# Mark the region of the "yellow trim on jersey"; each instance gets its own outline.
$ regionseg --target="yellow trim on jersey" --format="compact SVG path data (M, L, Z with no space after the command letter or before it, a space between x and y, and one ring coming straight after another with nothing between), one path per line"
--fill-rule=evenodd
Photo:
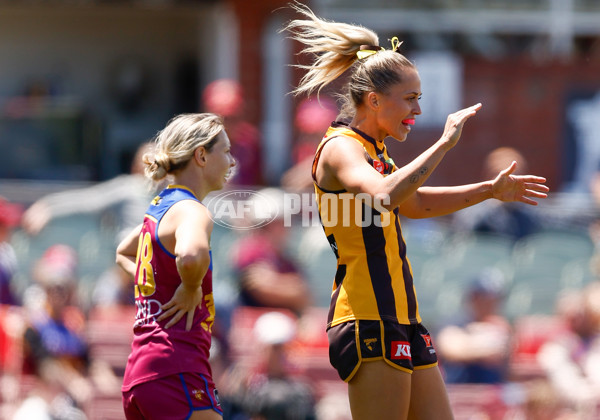
M194 198L198 199L195 193L188 187L183 185L177 184L170 184L165 188L168 189L181 189L186 190L191 193L194 197Z

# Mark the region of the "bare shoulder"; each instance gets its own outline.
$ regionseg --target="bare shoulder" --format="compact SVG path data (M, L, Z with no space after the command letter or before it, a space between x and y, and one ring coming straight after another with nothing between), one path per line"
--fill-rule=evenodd
M323 156L327 156L328 159L333 159L342 158L348 155L364 157L364 148L360 142L350 137L342 136L336 136L328 141L323 147L322 154Z
M173 205L171 209L167 213L164 217L170 219L171 223L181 226L197 227L201 227L209 231L212 230L213 222L209 210L201 203L195 200L182 200Z
M323 147L319 163L326 171L336 173L343 168L353 167L356 165L361 165L366 163L365 150L362 144L353 138L342 136L331 138Z

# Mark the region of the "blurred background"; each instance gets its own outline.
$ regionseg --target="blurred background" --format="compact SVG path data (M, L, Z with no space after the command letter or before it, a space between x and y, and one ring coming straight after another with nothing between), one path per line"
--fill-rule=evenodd
M152 193L140 180L137 154L176 113L209 111L223 114L241 170L229 187L273 194L312 192L309 166L316 146L338 110L333 86L323 90L320 100L288 95L303 73L289 64L303 64L309 58L297 54L300 47L278 31L294 16L284 0L31 0L0 1L0 230L1 248L0 418L121 418L119 382L128 352L134 311L128 283L114 267L114 249L123 232L139 221ZM371 0L316 0L306 3L323 18L361 24L377 32L384 47L394 35L404 41L402 52L417 65L422 80L422 111L407 142L387 144L397 165L409 162L440 136L448 113L481 101L483 108L466 126L459 144L432 175L427 185L450 185L485 180L515 158L521 171L547 177L552 194L537 207L481 205L438 220L406 220L403 227L423 318L436 344L458 419L599 419L600 371L598 267L600 181L600 3L595 0ZM324 327L336 262L320 227L305 227L299 219L293 227L283 227L277 222L253 231L215 226L212 240L217 304L222 321L215 334L215 379L222 392L227 419L349 418L344 385L328 365ZM280 351L286 350L285 376L311 384L301 393L306 410L263 412L248 402L254 374L271 375L248 349L275 346L271 355L281 361ZM81 339L81 365L56 382L59 363L40 369L49 356L60 361L61 349L46 350L30 331L50 316ZM255 321L269 311L285 314L296 323L293 335L264 339L254 330ZM71 290L62 307L75 307L78 315L58 309L60 316L45 313L57 285ZM501 350L499 355L486 354L475 361L461 360L459 343L472 343L463 352L475 353L477 339ZM476 315L468 308L482 292L492 313ZM497 375L452 376L471 362L478 372L496 369ZM35 268L48 263L61 279L47 279ZM573 366L572 376L556 378L553 372L559 364ZM294 293L282 296L271 293L284 281ZM572 397L557 385L562 382L581 392ZM265 407L271 395L266 389Z

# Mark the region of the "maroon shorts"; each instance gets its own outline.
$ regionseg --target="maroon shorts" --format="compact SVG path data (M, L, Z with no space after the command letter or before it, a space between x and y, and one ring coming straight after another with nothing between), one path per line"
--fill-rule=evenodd
M208 376L196 373L180 373L144 383L135 386L128 391L123 393L123 403L125 415L128 420L156 419L161 420L180 420L189 418L194 411L206 410L211 409L222 415L218 394L212 379Z
M340 324L330 328L327 333L329 341L329 355L331 364L338 372L340 378L347 382L351 380L363 361L384 360L393 367L410 373L414 370L432 367L437 365L437 356L429 333L425 327L421 324L402 325L394 322L371 320L358 320Z

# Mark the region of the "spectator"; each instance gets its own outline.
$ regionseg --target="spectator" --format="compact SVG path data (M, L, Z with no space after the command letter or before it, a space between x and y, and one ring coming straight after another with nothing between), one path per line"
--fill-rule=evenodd
M23 373L33 375L38 379L37 384L32 393L23 403L18 411L21 418L37 418L42 413L57 419L73 419L84 418L83 410L96 391L108 392L119 384L115 377L111 375L108 367L91 362L85 337L85 318L76 301L77 279L77 255L73 249L65 245L57 244L48 248L34 266L33 271L34 284L27 289L24 296L24 302L28 317L28 324L25 330L23 341ZM29 410L41 411L35 413Z
M454 227L458 230L505 235L515 240L539 230L540 224L528 206L523 206L516 202L506 202L498 200L486 200L478 205L466 208L454 214ZM492 151L485 159L482 175L484 179L494 178L500 171L508 166L513 162L519 162L515 174L525 174L528 170L528 165L526 160L518 150L508 147L501 147Z
M115 305L135 305L135 301L134 290L130 276L116 264L103 271L97 279L91 298L93 307L109 307Z
M484 271L474 278L466 294L466 319L444 327L440 331L437 338L437 349L440 362L447 383L500 383L506 380L512 333L510 323L501 315L500 308L505 293L504 286L504 278L501 272L489 269Z
M294 260L286 254L289 236L289 227L284 226L283 203L283 194L281 190L269 188L260 191L254 196L255 209L260 212L259 206L266 205L267 200L279 206L274 220L257 229L250 230L250 234L242 237L233 245L232 264L237 275L239 288L239 305L288 309L299 315L311 302L311 296L307 281Z
M248 420L252 419L271 420L310 420L315 419L315 402L311 389L294 371L294 367L290 362L290 351L289 346L296 334L296 322L288 316L278 312L267 312L259 317L255 323L253 333L257 343L256 354L254 359L258 362L248 370L240 366L235 366L226 380L225 408L224 413L225 417L234 420Z
M4 198L0 196L0 304L16 305L17 301L13 288L12 280L17 271L17 258L14 250L10 242L11 235L13 230L20 222L22 211L21 207L8 201Z
M236 185L244 185L253 186L262 184L261 161L261 140L259 130L244 118L245 106L242 87L237 81L226 79L218 79L207 85L203 92L203 100L206 111L219 115L223 118L227 133L231 142L232 155L240 158L231 182Z
M154 195L154 191L144 178L142 156L152 148L151 143L142 143L138 148L132 161L130 173L120 175L107 181L99 183L87 188L70 190L52 194L43 197L34 203L28 208L23 217L23 227L30 235L36 235L49 223L54 219L82 213L96 214L109 209L115 209L117 213L117 222L118 238L121 238L138 224L139 220L143 217L147 204Z
M600 400L600 282L593 282L586 286L583 290L571 292L560 297L557 303L557 313L565 322L569 329L542 345L538 353L538 361L558 394L564 399L564 403L575 409L585 418L590 418Z

